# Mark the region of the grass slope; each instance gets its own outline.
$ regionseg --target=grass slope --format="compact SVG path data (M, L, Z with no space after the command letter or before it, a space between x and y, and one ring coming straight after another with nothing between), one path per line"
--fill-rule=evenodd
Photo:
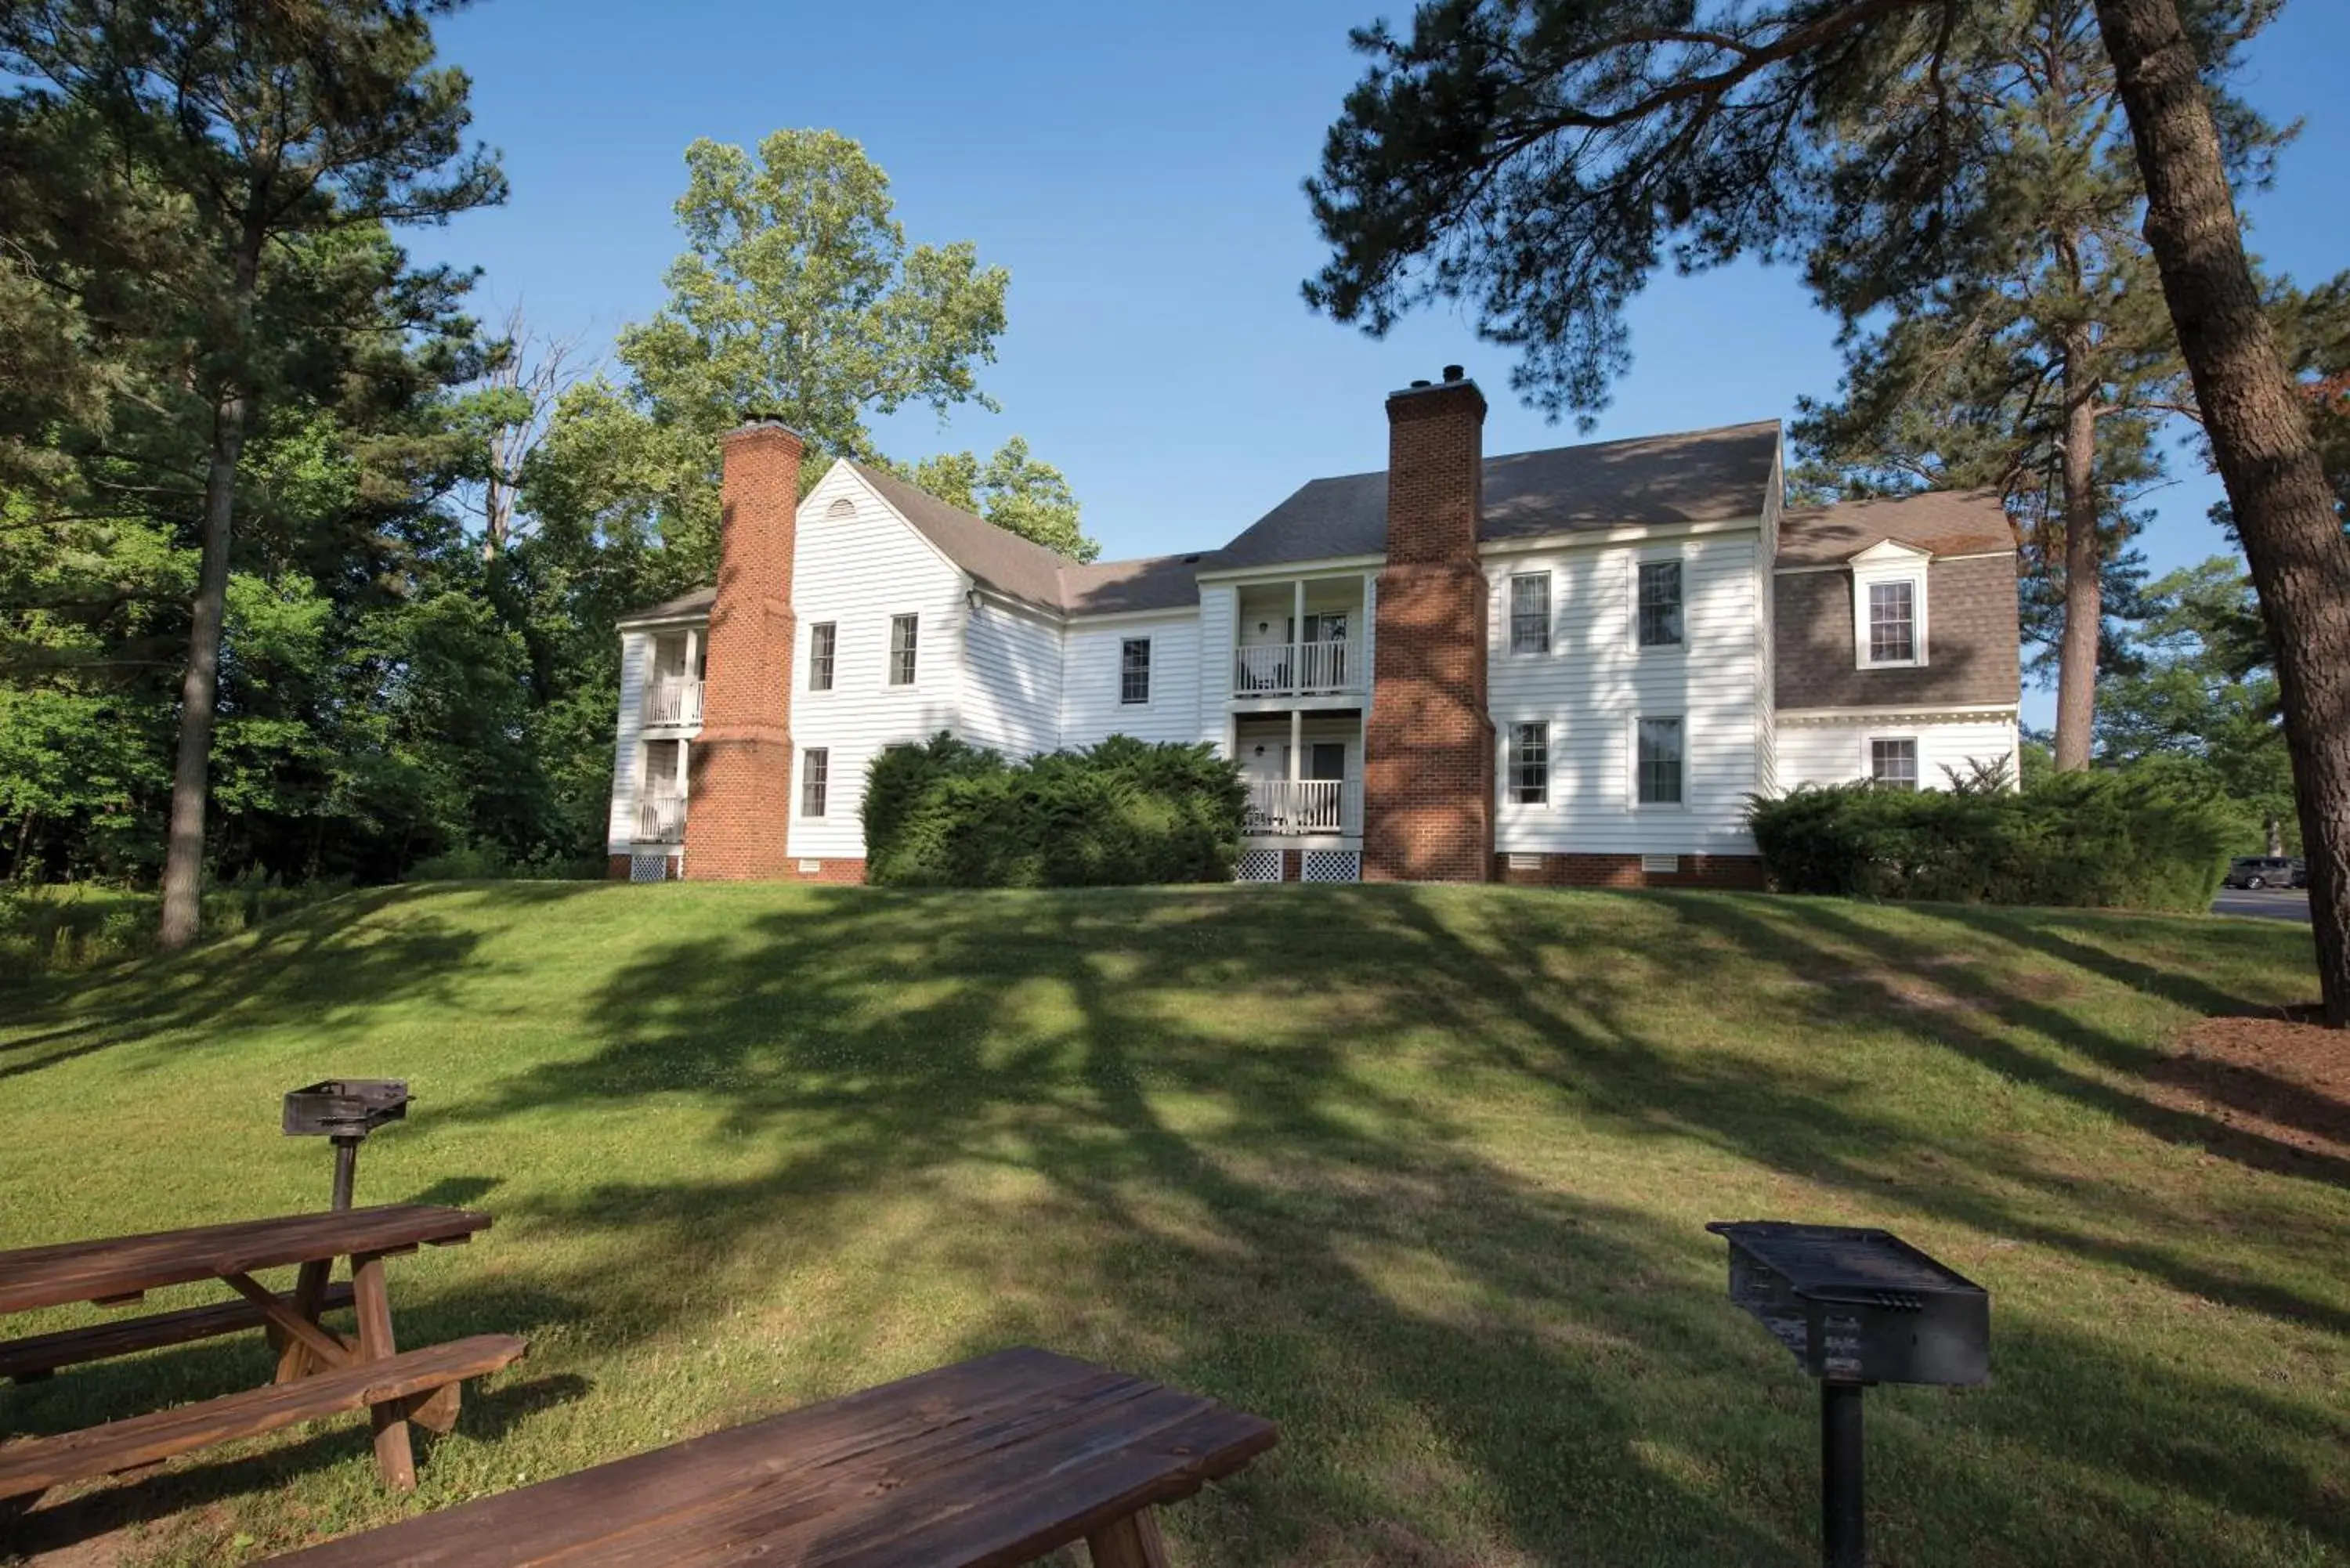
M419 1101L361 1159L360 1199L477 1202L498 1219L480 1243L391 1265L403 1338L523 1331L535 1354L470 1402L458 1435L431 1445L412 1503L377 1491L361 1427L197 1459L61 1505L65 1534L128 1517L160 1560L229 1561L504 1488L1010 1343L1041 1343L1205 1390L1282 1421L1284 1446L1238 1482L1170 1512L1177 1560L1196 1564L1805 1563L1816 1560L1814 1394L1773 1340L1727 1304L1713 1218L1781 1216L1895 1226L1994 1292L1994 1387L1870 1397L1873 1542L1887 1564L2304 1564L2350 1558L2350 1290L2341 1255L2350 1171L2148 1099L2140 1074L2188 1018L2306 998L2307 934L2263 923L1763 899L1353 887L931 896L809 888L512 884L353 895L184 958L9 993L0 1010L0 1246L244 1217L320 1202L328 1151L276 1133L278 1093L323 1075L405 1075ZM252 1337L75 1371L0 1395L0 1424L42 1431L243 1386L262 1364Z

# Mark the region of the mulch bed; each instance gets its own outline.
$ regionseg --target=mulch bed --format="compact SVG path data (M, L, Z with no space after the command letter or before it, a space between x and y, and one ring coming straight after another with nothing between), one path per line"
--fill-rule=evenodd
M2350 1159L2350 1033L2317 1026L2318 1009L2313 1005L2282 1010L2273 1016L2211 1017L2191 1025L2175 1042L2175 1052L2147 1074L2158 1101L2211 1117L2231 1128L2322 1156Z

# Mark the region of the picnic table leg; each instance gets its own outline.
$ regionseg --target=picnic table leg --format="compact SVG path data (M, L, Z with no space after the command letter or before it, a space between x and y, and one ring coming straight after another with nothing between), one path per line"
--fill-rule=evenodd
M381 1255L369 1253L352 1256L352 1277L362 1362L385 1358L396 1354ZM411 1491L415 1486L413 1458L403 1401L370 1407L377 1464L385 1482L397 1490Z
M301 1264L294 1293L294 1307L305 1319L316 1324L320 1317L319 1304L327 1286L331 1267L331 1261L320 1260ZM317 1370L317 1359L307 1347L274 1327L268 1332L271 1344L280 1351L275 1381L283 1385Z
M1147 1508L1095 1532L1087 1538L1093 1568L1169 1568L1163 1540L1151 1510Z

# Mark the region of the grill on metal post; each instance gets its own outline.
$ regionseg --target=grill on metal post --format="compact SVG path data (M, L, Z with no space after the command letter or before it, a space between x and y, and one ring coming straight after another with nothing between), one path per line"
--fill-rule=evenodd
M331 1208L340 1211L351 1208L358 1148L371 1130L390 1121L405 1119L410 1098L406 1082L399 1080L350 1079L324 1081L285 1094L282 1131L288 1136L328 1136L337 1152Z
M1706 1229L1728 1240L1730 1298L1769 1329L1822 1386L1823 1559L1829 1568L1865 1568L1863 1388L1877 1382L1976 1386L1989 1382L1989 1296L1986 1290L1883 1230L1759 1220L1712 1222Z

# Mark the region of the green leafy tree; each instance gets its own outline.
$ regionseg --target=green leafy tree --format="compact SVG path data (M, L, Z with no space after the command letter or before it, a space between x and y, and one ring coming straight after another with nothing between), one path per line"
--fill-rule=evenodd
M342 373L390 334L448 315L463 280L397 263L387 279L379 253L329 242L390 223L434 221L503 198L503 179L486 152L464 149L468 83L462 71L434 67L431 19L453 8L450 0L281 0L260 7L232 0L27 0L0 12L0 66L26 84L16 112L79 126L134 176L131 189L171 230L172 244L122 316L152 353L176 357L181 374L145 377L144 398L166 421L205 432L200 564L192 598L163 881L161 946L172 950L195 937L200 918L209 774L242 452L261 412L275 400Z
M2281 723L2279 691L2255 596L2239 560L2220 556L2170 574L2147 587L2146 615L2135 629L2133 669L2108 676L2097 723L2101 760L2115 765L2168 767L2202 774L2262 826L2269 853L2284 854L2293 807L2291 768Z
M1831 234L1889 306L1968 274L1999 163L1981 142L1982 108L1964 88L1989 50L2007 48L2003 6L1941 0L1433 0L1418 9L1408 38L1378 24L1355 35L1371 65L1331 130L1307 195L1332 256L1305 287L1310 303L1377 332L1430 298L1466 301L1487 337L1519 348L1513 383L1541 408L1589 416L1630 354L1622 312L1661 264L1698 269L1748 254L1807 256ZM2314 933L2329 1023L2350 1028L2350 556L2308 416L2245 251L2232 198L2230 148L2241 142L2222 80L2236 41L2274 9L2273 0L2095 0L2095 16L2146 200L2142 224L2215 463L2226 485L2271 633L2312 873ZM1868 156L1841 156L1856 139Z
M969 451L935 456L916 463L905 476L927 493L1081 563L1098 558L1101 545L1082 533L1079 504L1065 476L1056 467L1034 459L1024 438L1014 436L985 462Z

